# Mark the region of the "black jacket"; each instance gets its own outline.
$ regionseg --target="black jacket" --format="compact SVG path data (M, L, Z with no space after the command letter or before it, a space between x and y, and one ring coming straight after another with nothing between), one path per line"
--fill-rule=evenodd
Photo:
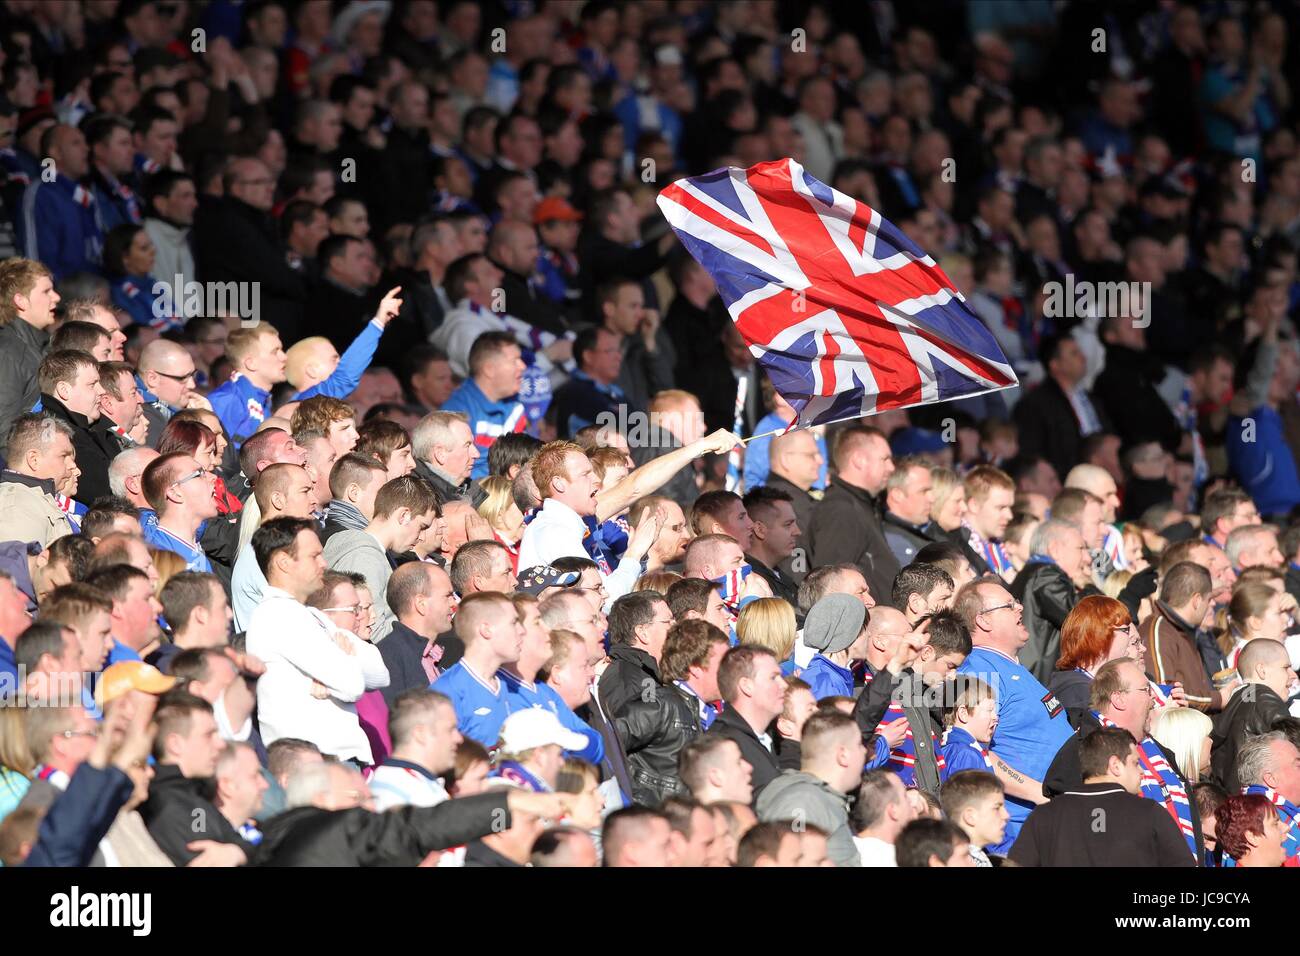
M1041 456L1047 459L1062 477L1081 460L1080 449L1082 438L1078 420L1066 394L1054 379L1048 378L1021 398L1014 408L1012 416L1019 429L1020 453L1026 456ZM1098 415L1102 417L1102 408L1096 408Z
M1158 441L1169 451L1177 451L1183 432L1173 414L1156 389L1156 384L1165 376L1163 364L1154 356L1125 347L1111 344L1106 346L1106 364L1094 383L1094 397L1114 423L1125 447L1148 441Z
M1080 784L1067 793L1035 808L1029 815L1009 853L1010 860L1022 866L1149 867L1190 867L1196 864L1178 827L1165 809L1154 801L1126 792L1118 784ZM1105 819L1105 827L1096 826L1099 819Z
M311 289L307 299L305 314L310 325L310 333L327 337L338 352L342 354L370 320L374 312L372 296L367 290L358 291L342 286L323 276Z
M162 765L157 768L146 802L139 809L150 834L163 852L178 866L185 866L198 854L188 849L187 844L200 840L210 840L238 845L251 858L253 849L212 803L213 780L205 778L186 778L177 765Z
M731 321L721 300L716 295L702 310L696 307L683 295L677 294L667 309L663 326L672 342L676 362L674 377L679 387L697 396L709 430L734 427L736 386L734 376L722 373L729 365L722 336L727 324Z
M500 286L504 295L504 311L538 329L557 335L562 335L569 329L559 307L538 289L530 288L529 278L509 270L497 263L504 273Z
M1081 721L1090 708L1090 691L1092 678L1077 669L1054 670L1051 674L1046 686L1056 695L1058 701L1066 710L1070 725L1077 730Z
M615 721L624 715L626 709L632 702L644 699L663 684L657 662L647 652L628 645L614 645L610 651L611 662L600 676L597 687L602 707L611 720Z
M804 532L811 552L812 566L845 563L857 565L866 579L874 598L879 602L888 602L894 580L900 569L898 562L884 537L877 501L869 492L844 482L837 476L831 479L822 500L813 509L810 527Z
M60 400L49 394L42 393L40 399L43 409L61 420L72 429L72 441L77 466L80 470L76 500L90 506L98 499L109 495L108 468L119 449L116 444L109 445L107 431L96 430L86 416L68 409Z
M601 772L602 780L614 779L625 796L630 801L633 790L633 786L626 755L623 750L622 744L613 722L606 718L595 697L587 703L577 708L575 714L601 735L604 746L604 758L601 764Z
M309 806L290 809L268 821L252 862L259 866L383 866L414 867L432 851L465 844L511 824L506 792L497 790L455 799L427 808L407 806L376 814L363 808L331 811Z
M49 341L48 333L33 326L18 317L0 327L0 454L4 453L10 428L18 417L31 411L40 394L37 382L37 371Z
M887 510L882 517L884 537L900 566L905 566L915 560L916 553L927 545L940 540L935 535L935 526L929 522L919 527L908 522Z
M695 702L673 685L657 685L650 694L643 694L626 705L614 723L626 754L633 789L632 798L638 804L655 807L667 796L686 793L677 773L678 758L683 748L701 734L699 710Z
M192 241L199 278L205 282L260 282L260 320L270 322L279 331L286 348L301 337L303 309L307 291L303 277L288 266L272 217L233 197L204 199L198 207Z
M1011 593L1023 606L1023 622L1030 638L1020 653L1020 661L1044 686L1049 682L1060 654L1060 627L1081 596L1064 571L1054 563L1031 562L1015 577L1010 589Z
M441 326L446 313L443 303L439 297L427 272L422 270L401 269L382 278L380 288L386 290L400 284L402 291L403 306L396 317L390 321L376 351L372 365L387 365L405 379L406 360L414 348L428 344L429 336Z
M711 725L707 733L733 740L739 746L742 757L752 766L752 801L756 803L760 793L781 771L776 755L764 746L746 720L730 707L725 707Z
M1285 589L1294 598L1300 602L1300 568L1293 562L1289 561L1285 574Z
M1250 737L1270 732L1278 721L1289 716L1286 704L1273 690L1262 684L1250 683L1237 689L1223 710L1213 718L1211 764L1211 777L1231 794L1239 792L1241 786L1237 773L1237 757L1240 746Z
M798 584L789 576L778 568L771 568L755 557L747 554L744 559L751 565L753 572L764 579L770 586L774 597L780 598L788 602L797 612L798 606Z
M468 480L460 486L456 487L436 473L422 460L416 459L415 475L428 481L433 487L438 497L440 506L452 500L466 500L475 508L487 497L487 493L475 482Z
M1080 790L1083 784L1083 777L1079 754L1081 741L1099 728L1100 724L1089 709L1081 715L1077 732L1063 743L1043 779L1043 793L1055 802L1064 794ZM1190 799L1190 811L1194 829L1198 860L1204 859L1204 837L1195 800ZM1191 787L1178 764L1175 755L1156 741L1167 762L1179 779L1185 792L1191 795ZM1161 816L1169 817L1168 811L1161 805Z
M389 685L380 691L391 709L397 696L406 691L423 687L428 687L430 683L422 662L424 651L429 641L399 621L394 621L389 633L377 646L390 676Z

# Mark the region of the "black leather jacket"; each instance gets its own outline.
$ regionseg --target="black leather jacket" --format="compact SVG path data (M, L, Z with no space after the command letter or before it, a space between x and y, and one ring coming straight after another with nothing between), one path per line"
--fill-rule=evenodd
M622 716L630 703L648 696L653 689L663 684L656 660L645 651L630 645L621 644L612 646L609 654L611 662L599 678L597 689L602 707L611 720Z
M1064 571L1054 563L1030 562L1013 581L1010 592L1023 606L1023 623L1030 637L1020 654L1020 661L1044 686L1049 683L1060 654L1060 629L1069 613L1078 602L1080 594Z
M677 774L678 758L683 748L701 733L698 705L673 685L646 686L643 694L628 704L614 723L625 750L633 789L632 798L638 804L655 807L666 797L686 791Z

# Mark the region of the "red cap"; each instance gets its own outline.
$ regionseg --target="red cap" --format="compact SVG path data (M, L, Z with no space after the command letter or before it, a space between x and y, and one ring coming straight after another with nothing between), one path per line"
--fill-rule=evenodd
M567 200L557 197L549 197L542 200L535 209L534 220L535 224L539 225L552 221L580 221L584 218L583 214L574 209Z

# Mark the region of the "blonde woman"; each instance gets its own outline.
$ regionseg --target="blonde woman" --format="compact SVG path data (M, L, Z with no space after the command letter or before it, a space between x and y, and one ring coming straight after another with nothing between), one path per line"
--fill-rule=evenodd
M1150 727L1151 736L1174 756L1176 764L1189 785L1197 783L1210 766L1212 719L1202 712L1190 707L1161 709L1153 714Z
M933 499L931 510L931 518L950 538L960 530L962 521L966 515L966 497L963 483L954 470L941 467L931 468Z
M491 527L494 539L504 545L510 553L513 570L517 572L518 548L524 528L523 516L513 498L511 480L501 476L488 476L479 483L487 495L477 508L478 513Z
M684 579L681 574L663 569L649 571L638 578L634 586L634 591L653 590L665 595L672 584Z
M736 628L739 644L752 644L767 648L775 654L778 661L782 662L782 673L786 676L798 676L792 655L795 643L797 626L793 608L787 601L777 598L760 598L749 603L742 608L738 617Z
M164 586L174 575L187 570L186 560L173 551L149 548L149 552L158 574L155 594L160 597Z

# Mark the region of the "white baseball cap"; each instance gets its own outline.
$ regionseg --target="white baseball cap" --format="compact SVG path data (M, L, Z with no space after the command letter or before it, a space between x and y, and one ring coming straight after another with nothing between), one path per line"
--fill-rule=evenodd
M543 707L531 707L511 714L504 723L501 732L501 748L508 754L517 754L546 745L558 745L568 751L582 751L588 744L587 737L566 728L550 710Z

